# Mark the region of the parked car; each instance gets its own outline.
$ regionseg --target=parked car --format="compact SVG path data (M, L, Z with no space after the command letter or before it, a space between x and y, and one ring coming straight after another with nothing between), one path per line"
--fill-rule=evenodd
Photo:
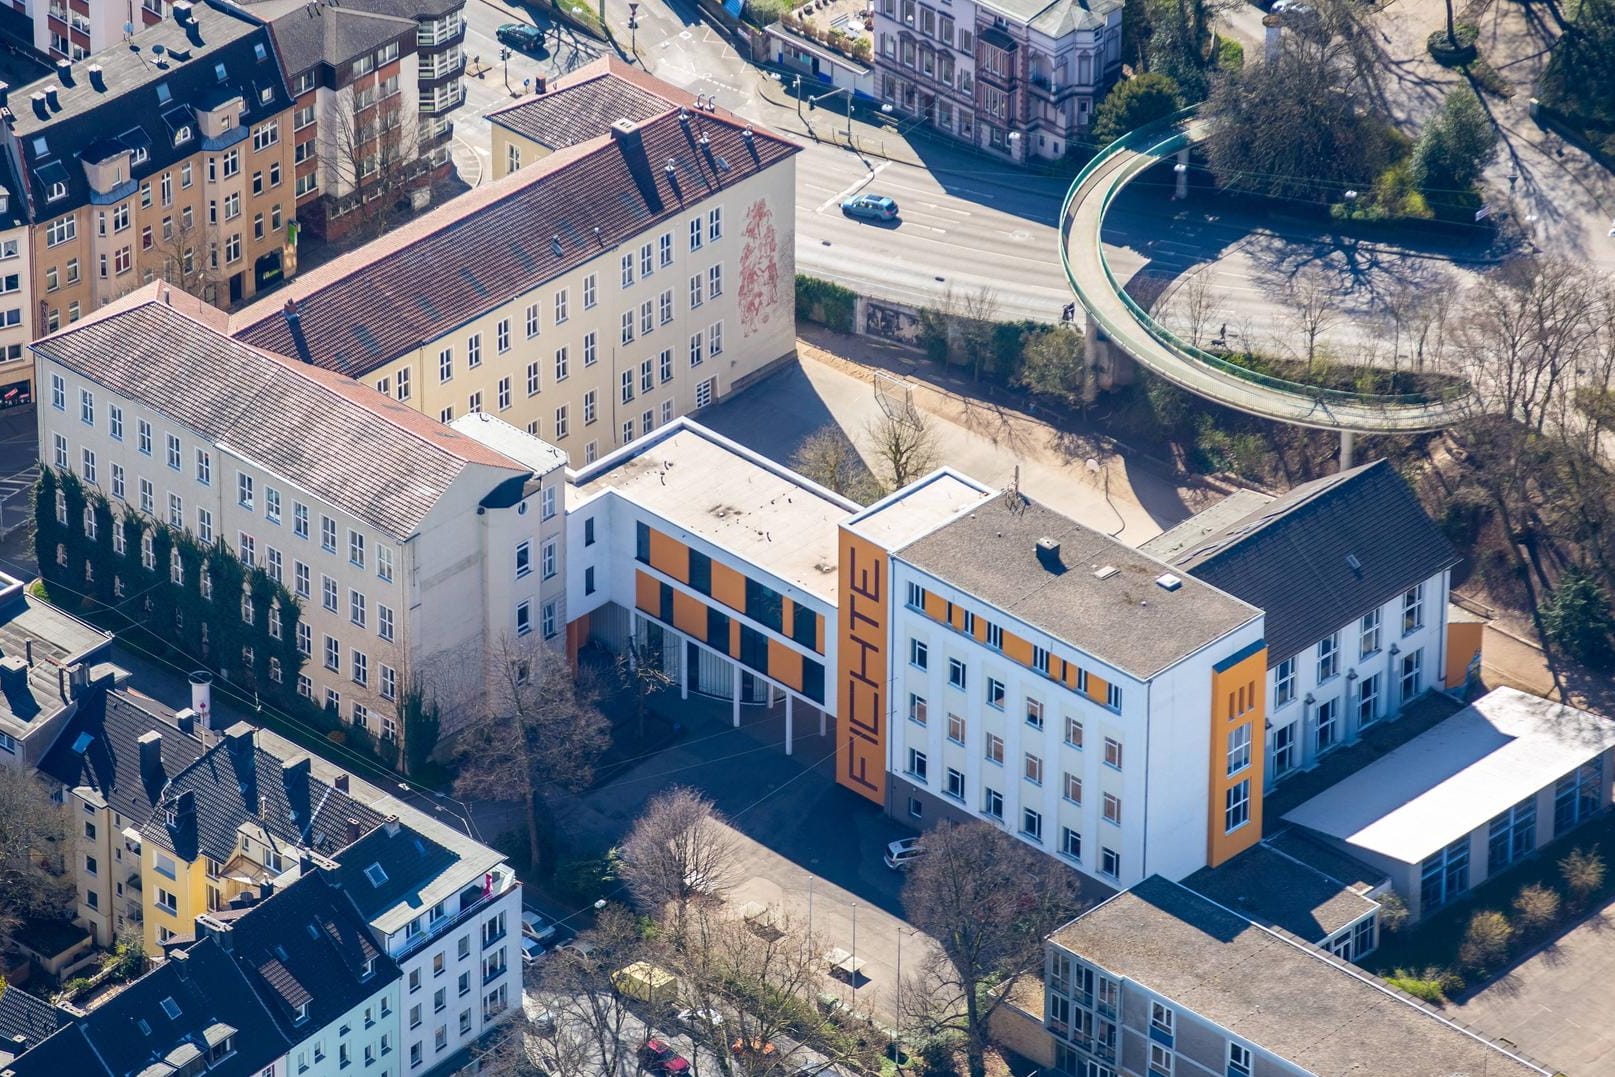
M557 947L557 952L564 952L572 954L581 959L586 959L590 957L596 948L594 943L585 940L575 939Z
M840 204L844 214L856 218L880 222L892 221L898 218L898 204L889 196L869 194L865 193L845 200Z
M894 870L902 870L925 852L919 837L909 837L890 842L884 857L885 865Z
M524 23L507 23L499 26L496 31L496 39L502 44L526 53L544 54L543 44L545 33L537 27Z
M680 1009L675 1016L680 1025L687 1028L704 1030L721 1028L724 1022L723 1016L715 1010L708 1008Z
M521 915L522 927L522 933L528 937L541 942L547 942L556 935L557 929L555 924L547 920L540 914L530 910L524 910Z
M537 940L523 936L521 943L522 960L525 967L531 965L547 956L547 951Z
M661 1040L653 1038L648 1041L636 1052L640 1069L651 1073L667 1075L675 1075L687 1073L691 1067L688 1060L677 1054L673 1048Z

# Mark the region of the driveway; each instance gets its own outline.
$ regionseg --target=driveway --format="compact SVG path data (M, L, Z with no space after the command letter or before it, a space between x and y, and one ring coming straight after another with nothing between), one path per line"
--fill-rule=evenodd
M1465 1002L1446 1011L1450 1017L1517 1045L1521 1050L1575 1077L1615 1077L1615 1031L1610 1022L1610 984L1615 981L1615 904L1605 908Z

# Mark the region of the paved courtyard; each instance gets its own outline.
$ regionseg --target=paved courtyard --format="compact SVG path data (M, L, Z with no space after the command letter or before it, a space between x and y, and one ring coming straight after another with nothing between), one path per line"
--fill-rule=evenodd
M1615 1027L1611 1021L1611 986L1615 981L1615 906L1611 904L1567 933L1558 941L1527 960L1459 1006L1448 1007L1447 1013L1454 1019L1517 1045L1521 1050L1575 1077L1615 1077Z

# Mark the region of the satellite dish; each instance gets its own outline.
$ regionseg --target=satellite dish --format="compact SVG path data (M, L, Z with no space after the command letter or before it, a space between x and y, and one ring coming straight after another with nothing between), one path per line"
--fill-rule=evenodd
M154 55L160 56L165 53L165 46L160 43L152 45L152 51Z

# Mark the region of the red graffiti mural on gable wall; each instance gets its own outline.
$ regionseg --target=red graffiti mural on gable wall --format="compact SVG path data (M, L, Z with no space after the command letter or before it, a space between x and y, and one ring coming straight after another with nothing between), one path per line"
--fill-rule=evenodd
M779 301L778 241L771 208L765 200L759 198L746 209L743 252L741 257L739 305L743 336L749 336L768 324Z

